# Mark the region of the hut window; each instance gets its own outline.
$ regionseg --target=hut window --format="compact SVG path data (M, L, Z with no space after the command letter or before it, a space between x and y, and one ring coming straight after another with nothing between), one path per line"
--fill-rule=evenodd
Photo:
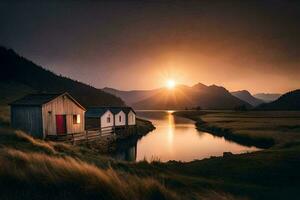
M120 115L119 118L119 122L123 121L122 120Z
M78 114L74 115L73 116L73 124L80 124L80 115Z
M107 123L110 123L110 117L107 117Z

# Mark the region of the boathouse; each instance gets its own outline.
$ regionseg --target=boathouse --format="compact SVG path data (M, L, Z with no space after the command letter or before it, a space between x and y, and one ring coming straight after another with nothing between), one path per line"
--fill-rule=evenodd
M66 93L61 93L57 94L31 94L17 100L10 104L11 108L11 123L14 128L23 130L35 137L44 138L48 136L55 136L71 134L77 133L81 133L85 131L85 127L84 116L86 109L75 100L70 94Z

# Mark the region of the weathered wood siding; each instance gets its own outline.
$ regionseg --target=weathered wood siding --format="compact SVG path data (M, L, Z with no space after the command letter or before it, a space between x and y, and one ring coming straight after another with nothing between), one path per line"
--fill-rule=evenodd
M126 114L122 111L121 111L115 115L115 126L122 126L126 125ZM120 120L121 118L121 122Z
M134 112L131 111L129 112L127 118L128 116L128 125L136 125L136 116Z
M113 127L114 123L114 119L113 114L111 111L107 110L101 117L100 120L100 124L101 128L112 127ZM110 122L107 121L107 118L110 118Z
M42 106L43 126L43 132L45 136L48 135L55 135L57 134L56 123L56 115L66 115L66 121L67 133L79 133L84 131L85 130L84 125L85 124L84 119L85 121L84 115L85 111L71 100L68 96L64 95L63 95L47 103ZM80 123L78 124L74 124L73 121L73 115L77 115L78 113L80 117Z
M41 107L37 106L11 106L11 123L14 128L23 130L29 134L36 137L43 138L42 115Z

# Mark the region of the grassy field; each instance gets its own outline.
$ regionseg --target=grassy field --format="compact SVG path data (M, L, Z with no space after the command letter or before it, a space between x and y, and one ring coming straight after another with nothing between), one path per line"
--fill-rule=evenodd
M274 146L266 150L252 153L213 158L185 163L175 162L162 163L155 161L149 163L145 161L133 163L118 161L100 154L92 149L82 146L74 146L61 143L47 142L33 138L20 131L12 129L3 123L0 132L0 199L125 199L154 199L212 199L216 200L233 199L299 199L300 177L300 146L295 135L289 140L284 139L280 140L278 136L274 138ZM221 113L208 113L189 113L190 117L200 120L205 116L219 122L225 120L217 119ZM288 132L292 135L297 133ZM291 119L296 119L295 115ZM294 125L290 123L289 127Z
M223 136L228 139L248 145L252 145L260 147L268 147L281 145L285 145L292 142L292 143L300 141L300 112L294 111L252 111L244 112L224 111L220 112L216 111L182 111L175 114L192 119L196 121L196 125L199 130L210 132L218 136Z
M15 131L8 129L1 129L0 170L0 199L129 199L179 199L173 192L168 190L156 180L152 178L141 178L137 176L114 169L110 166L114 161L108 158L102 157L89 149L72 146L64 144L48 142L48 143L34 139L19 131Z

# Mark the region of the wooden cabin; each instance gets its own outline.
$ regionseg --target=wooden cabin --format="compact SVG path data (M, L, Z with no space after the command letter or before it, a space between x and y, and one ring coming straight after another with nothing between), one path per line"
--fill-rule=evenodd
M54 136L71 134L85 132L85 127L84 116L86 109L77 102L70 94L66 93L62 93L58 94L34 94L28 95L10 104L11 106L11 123L14 128L23 130L35 137L44 138L47 136Z
M85 121L86 129L89 130L100 130L112 131L112 130L114 126L114 115L108 108L104 107L92 107L94 108L89 108L85 114Z

